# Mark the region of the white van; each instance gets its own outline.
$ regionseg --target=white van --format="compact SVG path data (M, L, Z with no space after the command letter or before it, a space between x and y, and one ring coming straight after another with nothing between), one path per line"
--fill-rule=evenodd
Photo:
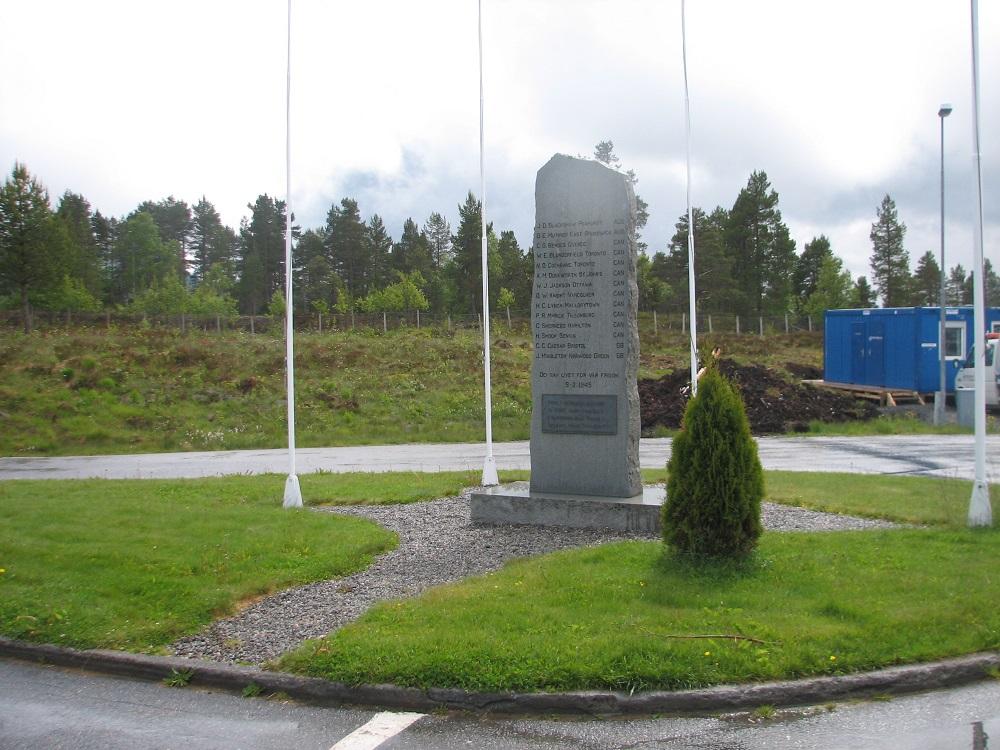
M986 364L985 400L987 407L995 407L1000 406L1000 364L1000 359L997 355L997 349L1000 344L1000 332L986 334L985 366ZM955 390L975 390L975 345L974 345L961 369L956 373L955 384Z

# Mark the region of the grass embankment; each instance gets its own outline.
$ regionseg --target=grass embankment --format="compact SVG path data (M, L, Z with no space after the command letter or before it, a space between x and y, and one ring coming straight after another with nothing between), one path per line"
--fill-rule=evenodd
M283 657L280 668L347 682L450 686L481 690L602 689L666 689L838 673L939 658L1000 647L1000 578L994 567L1000 551L1000 532L963 530L970 484L949 480L768 472L768 498L809 507L934 525L926 529L814 533L765 533L757 553L741 564L697 562L668 555L659 543L624 543L518 561L496 573L434 590L417 599L380 605L356 623Z
M49 330L28 336L9 330L0 330L0 418L7 428L0 435L0 455L68 455L282 447L285 439L284 340L269 334L181 332L173 329L140 327L106 330L100 327ZM481 339L477 330L422 329L414 330L305 333L296 338L297 438L302 447L420 442L482 441L484 426ZM496 440L526 439L530 431L532 338L524 325L510 330L498 324L492 349L493 427ZM822 363L822 339L817 333L768 336L707 336L705 346L720 343L734 360L780 368ZM654 338L649 321L644 321L639 377L659 377L672 369L688 367L687 337L663 330Z
M349 574L367 566L375 555L396 545L394 535L361 518L281 510L284 477L273 475L186 480L15 481L0 482L0 635L78 647L101 647L148 651L201 628L213 619L233 612L242 600L290 586ZM410 502L453 494L478 480L474 471L442 474L306 475L300 478L305 500L312 504Z
M0 455L73 455L282 447L285 439L284 341L272 334L182 332L165 328L53 329L28 336L0 329L0 418L7 428L0 433ZM369 330L304 333L296 338L297 440L301 447L428 442L482 441L484 432L481 338L478 330L403 329L383 333ZM532 342L527 327L498 324L492 349L493 427L495 440L527 439L530 431ZM822 335L800 334L704 336L700 342L707 348L719 343L736 362L767 365L793 378L792 369L822 365ZM657 378L672 370L689 367L688 340L678 332L661 331L653 337L650 320L642 321L640 377ZM935 431L918 419L888 417L854 426L811 425L811 431L827 434L890 434ZM654 429L651 435L670 435L670 430Z
M271 335L180 333L173 329L51 331L27 337L10 331L0 331L0 415L7 428L0 435L0 455L61 455L282 447L285 439L284 341ZM482 441L484 426L481 340L474 331L409 330L377 335L371 332L308 334L296 338L297 438L301 447L419 442ZM530 419L530 343L526 336L508 340L499 335L493 353L493 426L496 440L527 438Z

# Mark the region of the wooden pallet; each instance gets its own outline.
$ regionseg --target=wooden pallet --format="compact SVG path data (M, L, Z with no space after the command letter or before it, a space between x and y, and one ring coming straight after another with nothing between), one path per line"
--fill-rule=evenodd
M895 406L901 402L914 402L924 406L925 402L924 395L917 391L904 389L844 383L839 383L820 380L802 380L803 383L826 389L840 391L846 391L857 397L877 400L883 406Z

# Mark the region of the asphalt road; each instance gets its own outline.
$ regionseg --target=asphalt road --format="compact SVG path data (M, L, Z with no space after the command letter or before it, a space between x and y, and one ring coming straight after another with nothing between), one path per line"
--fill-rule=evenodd
M843 703L811 708L781 710L765 720L746 713L708 717L583 720L512 719L449 714L398 717L367 709L317 707L137 681L0 659L0 747L4 750L66 749L79 750L241 749L246 750L355 750L378 747L384 750L430 750L470 747L479 750L581 748L592 750L622 748L732 750L796 749L853 750L986 750L973 744L977 721L985 734L1000 739L1000 681L994 680L951 690L875 701ZM390 727L381 743L377 734L379 724Z
M765 469L826 471L880 474L922 475L974 479L973 439L971 435L928 435L922 436L822 437L764 437L757 439L761 459ZM0 479L147 478L186 478L235 474L286 473L290 467L286 450L243 450L231 451L76 457L0 457ZM296 454L297 473L362 471L367 472L406 471L481 470L485 454L484 443L422 444L299 449ZM495 443L494 454L499 469L530 469L529 441ZM670 439L643 439L640 444L640 464L645 468L663 467L669 457ZM1000 461L1000 436L987 436L987 479L994 482Z

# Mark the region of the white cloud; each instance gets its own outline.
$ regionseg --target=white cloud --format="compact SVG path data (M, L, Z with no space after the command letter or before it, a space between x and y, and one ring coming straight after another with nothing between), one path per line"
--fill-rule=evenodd
M968 7L939 0L843 0L839 2L700 0L687 5L693 139L694 202L701 207L730 206L753 169L767 171L798 247L824 232L855 274L867 272L868 230L883 193L896 197L914 259L934 245L937 212L938 104L950 100L956 109L946 123L949 204L948 225L957 260L969 266L971 143ZM234 228L259 192L284 197L285 2L105 1L36 0L0 5L0 110L0 167L21 159L57 195L67 188L82 193L105 214L124 215L142 201L172 194L191 203L206 195ZM407 215L422 223L432 210L457 220L456 206L479 182L476 4L470 0L370 0L362 4L293 0L293 204L303 226L321 225L331 204L355 189L364 216L380 213L397 236ZM679 3L648 0L485 0L487 207L497 228L514 228L523 244L530 242L535 171L555 152L589 154L597 140L612 138L626 167L636 170L652 216L644 236L653 251L664 248L684 207L684 134ZM994 71L1000 70L1000 10L981 3L984 184L988 255L994 256L1000 212L992 185L1000 165L1000 147L992 137L1000 110Z

